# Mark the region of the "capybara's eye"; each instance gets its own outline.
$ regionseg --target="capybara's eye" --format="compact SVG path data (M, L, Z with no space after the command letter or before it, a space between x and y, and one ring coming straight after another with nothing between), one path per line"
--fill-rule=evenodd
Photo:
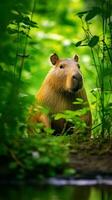
M60 65L60 69L63 69L65 67L62 65Z

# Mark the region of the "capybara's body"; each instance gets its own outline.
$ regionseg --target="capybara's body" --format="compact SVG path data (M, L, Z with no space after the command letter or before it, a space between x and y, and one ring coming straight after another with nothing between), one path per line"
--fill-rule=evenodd
M50 70L42 84L42 85L36 96L36 101L37 99L38 104L47 107L49 110L49 115L50 115L62 112L66 110L77 110L83 107L82 105L77 104L73 104L73 102L75 102L77 98L82 98L85 102L86 100L87 104L88 108L89 108L86 92L83 85L83 80L82 75L80 71L78 62L78 58L77 54L73 59L59 59L57 55L53 54L50 58L53 65L52 69ZM42 113L35 113L37 114L33 118L35 122L42 122L46 127L50 127L54 129L57 134L61 134L64 129L66 123L66 128L70 128L70 123L68 126L64 119L56 120L53 119L55 118L50 118L46 115ZM86 123L87 127L85 131L90 132L92 122L90 109L82 118Z

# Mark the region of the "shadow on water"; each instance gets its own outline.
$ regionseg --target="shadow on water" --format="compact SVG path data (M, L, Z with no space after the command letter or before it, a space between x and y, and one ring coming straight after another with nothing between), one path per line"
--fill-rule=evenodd
M1 187L0 192L0 200L112 200L112 185L111 187L105 186L63 186L16 186L5 186L5 185Z

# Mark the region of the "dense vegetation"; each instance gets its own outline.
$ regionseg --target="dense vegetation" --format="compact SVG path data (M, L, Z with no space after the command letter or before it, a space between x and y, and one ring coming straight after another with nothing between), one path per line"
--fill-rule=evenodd
M38 124L35 128L35 135L28 134L27 122L30 106L35 103L35 99L34 95L40 86L48 70L50 64L48 60L51 53L56 52L63 57L72 57L75 53L79 54L80 58L81 69L84 75L85 85L88 95L93 116L93 137L111 138L112 124L111 117L112 119L112 81L111 76L112 68L112 24L111 17L112 13L111 8L112 4L109 0L98 1L97 8L92 1L89 7L82 2L71 0L61 1L57 0L57 7L53 1L48 1L44 0L36 2L36 0L32 1L12 0L11 2L6 0L0 3L0 12L2 17L0 19L0 41L1 45L0 52L0 100L1 104L0 109L0 139L1 143L0 152L0 156L2 161L1 172L0 176L10 176L13 172L17 178L21 178L29 176L29 172L32 172L32 175L40 177L44 174L44 176L53 176L57 173L70 172L69 170L65 170L65 165L68 161L69 145L70 137L65 135L58 137L52 136L52 130L46 129L42 130L42 125ZM68 118L73 118L70 112Z

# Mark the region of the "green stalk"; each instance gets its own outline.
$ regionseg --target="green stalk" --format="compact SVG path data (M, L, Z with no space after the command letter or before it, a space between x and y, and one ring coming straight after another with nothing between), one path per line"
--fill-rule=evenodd
M19 74L19 81L21 79L22 71L24 66L25 58L29 57L27 56L29 55L26 55L28 43L28 39L30 32L31 25L30 27L30 24L27 28L27 32L25 40L25 42L22 55L18 55L21 57L21 61L20 65L19 69L20 67ZM31 22L32 20L35 9L36 5L36 0L34 0L33 5L32 11L31 14Z
M102 17L102 21L103 35L103 42L104 40L102 50L103 50L102 55L102 63L101 78L101 111L102 115L101 122L102 122L101 133L102 138L104 138L105 124L105 111L104 100L105 102L104 95L104 76L103 78L104 74L105 58L105 49L103 48L105 48L104 44L105 40L105 20L103 16Z

